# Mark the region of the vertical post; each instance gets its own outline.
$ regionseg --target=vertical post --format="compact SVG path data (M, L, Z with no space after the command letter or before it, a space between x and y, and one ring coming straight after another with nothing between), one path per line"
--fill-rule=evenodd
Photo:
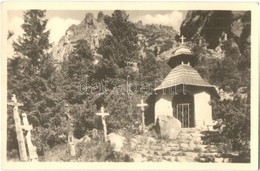
M26 113L22 113L22 117L23 121L22 130L23 128L26 132L27 130L26 137L26 141L29 154L30 161L38 161L37 148L32 144L31 139L31 130L34 128L30 125L29 124Z
M186 95L185 86L185 84L183 84L183 94Z
M106 123L104 117L102 117L102 122L104 131L104 135L105 141L109 140L107 138L107 128Z
M137 106L141 108L142 116L142 131L144 134L145 130L145 119L144 112L145 108L143 107L148 106L146 103L143 103L143 99L141 99L141 103L137 105Z
M70 155L71 157L75 157L76 156L75 143L73 133L72 125L71 121L71 117L69 113L69 105L67 104L65 104L65 110L67 118L68 134L68 142L70 146Z
M23 106L23 104L19 103L17 103L17 100L15 94L13 94L12 97L12 102L8 103L8 105L14 106L13 109L13 114L15 125L16 132L17 136L18 145L20 158L21 161L27 161L27 155L26 151L25 142L22 129L21 126L21 120L19 116L18 110L18 106Z
M227 33L224 33L224 41L227 41Z
M144 111L142 111L142 131L144 134L145 130L145 122Z
M200 47L202 44L202 39L200 37L199 42Z
M96 115L101 116L102 122L104 133L104 137L105 141L109 140L107 138L107 128L105 120L105 117L109 115L109 113L105 113L104 111L104 107L101 107L101 112L100 113L96 113Z

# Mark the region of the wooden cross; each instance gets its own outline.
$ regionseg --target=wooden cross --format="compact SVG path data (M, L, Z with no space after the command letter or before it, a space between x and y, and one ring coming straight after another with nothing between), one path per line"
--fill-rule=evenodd
M75 142L73 132L73 125L71 119L72 119L69 112L70 110L69 111L69 106L70 105L66 104L64 106L66 110L65 111L67 117L67 121L68 135L68 142L70 146L70 155L72 158L76 156Z
M29 125L28 119L26 113L22 113L22 117L23 121L22 129L26 130L27 131L33 130L32 129L32 125Z
M31 138L31 132L29 132L33 129L32 125L29 125L28 119L26 113L22 113L22 117L23 121L22 129L26 130L27 131L26 138L27 146L29 154L30 160L31 161L38 161L37 149L32 143Z
M104 130L104 136L106 142L107 140L107 129L105 119L105 117L109 115L109 113L105 113L104 111L104 107L101 107L101 112L100 113L96 113L96 115L101 116L103 128Z
M10 102L7 104L13 106L13 114L15 125L16 132L17 136L18 145L19 149L20 160L23 161L27 161L27 154L26 149L25 142L21 125L21 120L18 111L18 107L23 105L22 103L18 103L16 98L15 94L12 94L12 99L11 97L12 102Z
M7 104L18 108L19 106L23 106L23 104L22 103L18 103L16 97L16 95L14 94L12 94L12 99L11 97L12 102L10 102Z
M143 104L143 99L141 99L141 103L136 105L141 108L142 114L142 131L144 134L145 130L145 121L144 112L145 108L143 107L148 106L148 104L144 103Z
M182 35L180 39L182 40L181 44L184 44L184 40L187 39Z

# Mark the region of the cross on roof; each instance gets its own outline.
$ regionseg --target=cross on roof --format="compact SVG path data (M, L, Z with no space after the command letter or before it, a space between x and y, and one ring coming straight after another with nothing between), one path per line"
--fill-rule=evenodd
M22 103L18 103L16 98L15 94L12 94L12 99L11 97L12 102L10 102L7 104L15 107L22 106L24 105Z
M110 113L105 113L104 111L104 107L101 107L101 112L100 113L96 113L96 115L102 116L102 117L110 115L108 114Z
M182 40L181 44L184 44L184 40L187 39L182 35L180 39Z
M143 99L141 99L141 103L136 105L139 107L141 107L142 112L143 111L145 106L147 106L149 105L145 103L144 104Z

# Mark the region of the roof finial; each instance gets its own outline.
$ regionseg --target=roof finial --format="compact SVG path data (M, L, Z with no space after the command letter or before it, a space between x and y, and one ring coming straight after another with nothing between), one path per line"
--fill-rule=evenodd
M182 35L180 39L182 40L181 44L184 44L184 40L187 39Z

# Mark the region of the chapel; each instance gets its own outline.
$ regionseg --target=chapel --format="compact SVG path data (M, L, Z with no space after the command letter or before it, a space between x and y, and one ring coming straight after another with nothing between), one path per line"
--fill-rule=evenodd
M201 127L212 125L212 107L210 103L212 97L214 96L219 97L215 86L210 84L202 78L198 72L193 68L195 60L194 54L192 52L183 42L183 35L182 37L182 42L178 48L173 52L173 56L168 59L168 65L172 68L170 72L161 83L159 86L154 89L155 96L154 113L154 121L155 123L159 115L173 116L181 122L181 128L196 127Z

